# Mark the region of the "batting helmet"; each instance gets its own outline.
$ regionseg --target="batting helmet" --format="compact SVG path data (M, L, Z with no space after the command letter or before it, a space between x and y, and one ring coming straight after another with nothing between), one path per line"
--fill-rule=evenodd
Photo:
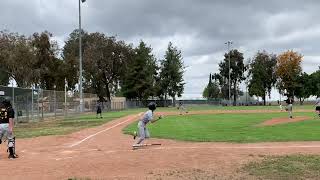
M156 103L152 102L148 104L148 108L153 111L156 109Z
M5 94L0 94L0 102L7 107L11 107L12 106L10 100L12 99L10 97L6 96L3 95Z

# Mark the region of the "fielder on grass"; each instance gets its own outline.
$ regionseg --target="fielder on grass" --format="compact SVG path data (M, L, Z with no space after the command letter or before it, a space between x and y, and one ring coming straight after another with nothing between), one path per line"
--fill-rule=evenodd
M99 114L100 114L100 118L104 118L102 116L102 102L101 101L97 101L96 108L96 117L97 119Z
M187 109L186 108L183 104L182 101L179 101L179 105L178 108L180 111L180 115L184 114L182 113L185 112L183 113L188 113Z
M9 100L5 99L0 97L0 144L2 143L2 139L5 135L7 142L8 140L8 150L9 154L8 158L11 159L17 158L17 156L15 153L15 137L13 136L14 118L14 111L11 104Z
M289 114L289 118L293 118L292 112L293 110L293 103L294 101L292 97L288 97L287 101L286 99L287 106L286 110L287 110Z
M138 124L138 128L139 132L138 134L135 130L134 134L134 138L135 140L138 135L139 137L139 138L135 144L134 143L133 147L137 147L141 146L141 144L146 138L150 138L150 134L146 126L149 122L154 123L160 119L162 119L162 118L161 114L157 119L154 119L154 112L156 109L156 104L153 102L152 102L148 104L148 106L149 110L143 114L143 115L139 121Z

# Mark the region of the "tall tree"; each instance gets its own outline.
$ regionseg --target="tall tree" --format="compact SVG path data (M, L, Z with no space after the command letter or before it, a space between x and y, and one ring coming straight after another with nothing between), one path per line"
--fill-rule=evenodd
M52 34L46 31L40 34L35 32L32 37L32 44L35 55L35 61L33 65L36 75L35 80L39 86L43 89L52 89L56 88L58 90L64 90L64 71L62 71L60 64L61 64L60 60L56 57L58 49L57 43L51 40ZM63 77L57 78L63 74Z
M127 52L129 47L123 42L116 41L115 37L107 37L101 33L91 33L88 37L84 52L84 73L86 90L90 92L90 89L93 89L93 92L98 94L101 100L105 96L110 102L111 95L116 93L120 79L127 62L130 57Z
M108 37L102 33L88 33L82 30L82 43L83 65L83 83L84 91L88 93L96 93L103 102L106 99L110 100L112 95L121 94L119 88L119 84L122 84L125 74L127 73L128 65L133 59L134 52L132 45L128 45L123 41L117 41L115 37ZM65 68L69 73L66 75L69 87L73 87L78 83L79 71L79 30L74 30L69 36L68 40L67 40L63 50L63 57L65 64Z
M314 84L312 84L312 78L305 72L298 76L297 80L297 84L294 89L295 95L299 100L301 105L303 105L304 100L312 95L312 89L314 86Z
M245 80L244 72L246 71L246 65L245 67L243 60L244 62L243 54L237 50L235 49L236 50L232 50L224 55L224 57L225 57L223 61L219 63L219 72L220 70L219 76L219 80L222 91L223 90L228 88L229 74L229 54L230 56L230 75L231 93L233 97L233 104L236 105L236 101L239 94L239 89L238 87L240 83L244 80ZM225 95L224 98L228 98L228 93L222 93Z
M208 85L205 88L203 92L203 97L209 99L207 100L217 99L219 96L220 90L218 84L217 86L217 81L212 82L213 77L212 76L210 73Z
M173 103L174 107L175 105L176 96L181 97L182 94L184 90L184 86L185 84L183 78L184 68L184 64L183 64L181 51L176 48L178 47L173 47L172 43L170 41L165 55L164 60L161 61L160 75L161 81L161 87L162 87L165 98L166 99L167 99L167 95L171 96L173 99Z
M129 67L126 73L126 75L122 83L122 91L125 97L129 99L134 99L138 98L140 100L145 100L147 99L155 94L155 77L157 73L157 69L156 60L152 53L152 49L146 45L142 40L139 45L135 50L135 54L132 62L128 65Z
M278 86L281 91L287 91L286 95L292 97L294 96L294 90L296 87L298 83L297 81L299 76L302 72L301 64L302 60L302 55L298 53L291 50L290 50L283 53L278 56L277 61L276 73L278 77Z
M10 76L8 72L5 68L0 67L0 85L7 86L9 83ZM1 59L0 61L1 63Z
M10 74L7 64L7 61L6 61L8 54L9 56L9 51L8 46L9 42L7 38L6 37L6 33L1 31L0 32L0 65L1 63L0 70L0 85L4 85L5 86L9 84Z
M249 94L251 96L256 95L254 96L262 97L263 101L264 101L264 105L266 105L266 97L267 93L271 97L271 90L274 85L275 85L276 81L276 76L275 71L277 60L276 56L274 55L270 55L266 52L265 51L261 52L258 52L250 63L249 66L249 78L250 78L248 86Z
M320 67L319 65L319 69L315 72L310 75L309 78L310 81L309 81L311 85L310 87L311 95L315 96L320 97Z
M68 86L68 89L73 90L75 89L75 85L79 82L79 30L77 29L70 33L70 34L63 48L62 54L62 58L64 62L64 68L67 73L66 74L66 78ZM82 54L86 46L88 37L88 33L84 31L81 31L82 35Z
M11 33L6 31L4 32L0 32L0 60L2 73L4 74L4 82L8 81L8 76L16 81L18 87L29 87L33 84L34 80L34 76L35 74L33 69L34 57L33 48L32 48L30 39L24 36L17 33Z

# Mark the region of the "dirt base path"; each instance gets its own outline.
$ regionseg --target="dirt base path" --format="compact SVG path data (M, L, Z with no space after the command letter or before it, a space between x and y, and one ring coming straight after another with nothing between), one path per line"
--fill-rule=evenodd
M286 117L280 118L274 118L270 120L268 120L262 123L261 125L264 126L271 126L281 124L283 124L295 122L304 121L310 119L310 117L304 116L296 116L298 117L290 118Z
M255 159L258 159L265 155L279 155L299 153L316 154L320 154L320 142L299 142L277 143L238 144L226 143L196 143L157 139L152 139L147 142L162 143L162 146L152 146L137 150L132 150L131 146L134 142L131 136L122 134L122 129L129 124L137 119L139 115L133 115L115 120L99 127L83 130L69 135L61 136L51 136L17 140L17 152L20 157L14 160L8 160L5 145L2 145L0 149L0 179L67 179L73 177L83 178L88 177L92 179L206 179L238 179L248 176L236 170L242 165Z

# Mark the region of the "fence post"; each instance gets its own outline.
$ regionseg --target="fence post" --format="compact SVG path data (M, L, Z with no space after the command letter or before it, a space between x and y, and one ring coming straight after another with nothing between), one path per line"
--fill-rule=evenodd
M44 94L44 90L41 90L41 94L42 98L41 103L42 101L41 111L42 113L41 118L43 121L44 117L44 111L43 113L44 109L44 105L43 101L44 99L43 98Z
M54 84L54 113L56 119L56 87Z
M65 117L67 114L67 90L66 77L65 80L65 90L64 88L65 92L65 107L64 105L65 109Z
M31 119L32 121L34 116L33 115L33 105L34 101L33 97L34 97L33 91L33 87L32 86L31 93L31 99L32 97L31 102Z
M37 107L36 105L37 109L37 116L39 122L40 117L39 104L39 97L40 95L39 94L40 92L38 87L37 92Z
M18 113L17 109L15 105L15 97L13 83L12 84L12 102L13 108L15 111L15 115L16 119L15 117L16 120L14 124L17 124L18 122Z
M89 99L88 103L89 107L89 112L91 112L91 102L92 98L91 100L92 97L90 93L89 95Z
M12 83L12 104L14 109L15 107L15 101L14 98L15 100L14 95L14 88Z

